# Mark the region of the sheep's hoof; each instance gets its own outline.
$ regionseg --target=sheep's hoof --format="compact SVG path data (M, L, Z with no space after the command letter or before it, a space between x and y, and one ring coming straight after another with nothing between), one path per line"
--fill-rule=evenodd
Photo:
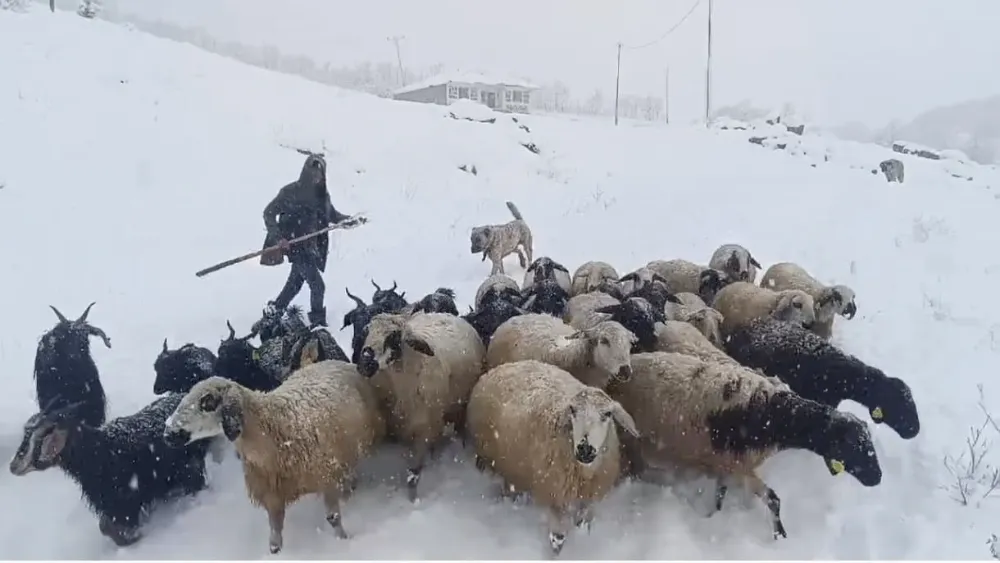
M775 524L773 535L774 539L778 540L780 536L782 538L788 538L782 522L778 521Z

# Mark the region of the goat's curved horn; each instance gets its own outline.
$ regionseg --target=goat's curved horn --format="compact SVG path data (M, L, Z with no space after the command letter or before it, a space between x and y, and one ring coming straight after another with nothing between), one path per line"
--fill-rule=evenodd
M227 319L226 323L227 327L230 332L228 339L234 339L235 337L235 330L228 319Z
M354 301L358 307L362 307L362 308L367 306L363 300L354 295L350 293L349 289L345 286L345 291L348 297Z
M396 280L393 280L393 285L390 291L395 291L398 287Z
M54 306L50 305L50 307L54 312L57 316L60 322L69 322L67 318L56 308Z
M165 352L169 351L168 350L168 345L167 338L164 338L162 351Z
M88 316L91 309L97 302L91 302L86 308L79 318L74 322L79 323L86 322Z
M381 291L381 289L379 285L373 280L375 279L370 279L371 283L376 289L376 291Z

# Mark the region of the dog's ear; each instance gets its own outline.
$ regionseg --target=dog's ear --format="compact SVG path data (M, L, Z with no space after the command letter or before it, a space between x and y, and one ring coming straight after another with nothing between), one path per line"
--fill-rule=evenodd
M223 402L220 408L221 423L225 437L231 441L235 441L241 435L243 427L243 416L242 407L239 402L238 399L227 394L223 399Z

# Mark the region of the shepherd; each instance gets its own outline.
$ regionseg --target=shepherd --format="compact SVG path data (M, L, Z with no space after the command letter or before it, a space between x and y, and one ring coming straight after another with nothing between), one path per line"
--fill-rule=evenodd
M291 267L286 283L276 298L267 303L267 314L275 314L284 311L306 283L310 290L310 308L308 318L312 328L327 326L325 302L325 285L322 274L325 270L329 249L329 235L324 233L309 239L290 245L289 240L320 230L331 225L350 220L351 216L340 213L332 204L326 181L326 160L318 154L310 154L305 160L298 180L283 187L263 211L263 218L267 232L263 248L278 246L279 250L261 254L260 264L267 266L274 266L284 263L284 256L288 257ZM356 217L358 223L368 222L364 217Z

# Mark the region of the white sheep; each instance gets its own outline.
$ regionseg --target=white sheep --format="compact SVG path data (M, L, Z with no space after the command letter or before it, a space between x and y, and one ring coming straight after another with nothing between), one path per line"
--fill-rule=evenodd
M465 319L442 313L429 313L408 317L386 314L376 315L369 326L369 332L361 352L357 368L362 375L370 378L381 403L388 406L388 435L407 444L408 471L406 480L409 499L416 503L420 476L429 452L444 438L447 424L452 423L459 434L464 432L465 405L474 385L483 371L484 346L475 329Z
M499 327L491 340L486 353L486 365L488 370L503 364L524 360L537 360L552 364L571 373L583 383L603 389L611 378L628 379L630 372L629 362L631 347L637 340L634 334L617 322L605 321L585 330L576 330L559 319L544 314L528 314L511 318Z
M283 546L283 529L286 507L305 495L315 493L322 494L328 522L340 538L348 538L342 524L340 499L350 484L357 464L371 453L385 435L385 423L369 383L358 374L353 363L329 360L308 365L294 372L275 390L265 393L250 390L228 379L213 377L199 382L190 390L167 420L164 433L166 438L190 441L223 434L233 443L243 465L246 489L252 503L267 510L270 526L269 551L276 554Z
M713 253L708 266L711 268L725 272L733 279L739 281L747 281L753 283L756 277L757 271L761 266L746 248L738 244L723 244Z
M483 299L489 290L495 291L498 295L502 295L512 296L520 302L520 288L515 280L506 274L494 274L485 279L480 285L476 291L474 303L475 310L481 309Z
M596 261L589 261L577 268L572 277L570 295L574 296L596 291L605 281L618 281L619 275L615 268L606 262Z
M723 287L733 281L725 272L696 264L686 260L676 259L672 260L654 260L644 266L665 280L668 288L674 293L689 292L699 296L707 303L711 303L716 293Z
M756 373L733 363L707 362L695 357L677 353L653 352L632 355L633 377L627 382L614 382L608 393L633 416L640 437L634 450L628 450L636 467L693 469L717 478L716 509L720 508L728 485L742 483L766 504L771 513L774 536L786 536L780 517L780 502L775 492L757 476L756 469L767 459L783 449L806 449L824 457L831 475L846 471L867 487L880 484L882 471L867 426L855 416L804 398Z
M815 320L814 301L808 293L798 290L773 291L747 282L735 282L719 290L711 307L723 314L722 331L723 335L757 318L770 317L780 320L799 323L808 328Z
M717 310L707 306L701 298L691 292L682 292L674 295L678 302L667 301L664 308L666 320L670 320L687 322L696 327L712 344L721 349L722 345L721 329L723 317Z
M611 315L595 312L600 308L620 304L619 300L603 292L595 291L574 296L568 301L564 321L577 330L582 330L593 327L600 322L608 319Z
M589 527L593 516L592 506L610 492L618 480L621 472L619 441L615 423L634 436L639 435L631 416L602 390L584 384L562 369L540 361L526 360L501 365L483 375L473 391L468 408L468 426L475 445L477 467L482 470L490 468L502 478L507 491L530 493L533 501L548 509L548 537L552 551L557 554L561 551L572 520L576 525Z
M855 293L852 289L844 285L827 286L817 280L798 264L787 262L775 264L768 268L761 280L760 287L777 291L795 289L805 291L814 299L816 319L810 330L827 340L832 336L832 331L835 315L841 315L849 320L854 318L857 312Z
M661 276L655 271L645 266L624 275L619 278L618 282L625 296L642 289L650 284L655 280L664 283L667 287L671 289L666 279Z

